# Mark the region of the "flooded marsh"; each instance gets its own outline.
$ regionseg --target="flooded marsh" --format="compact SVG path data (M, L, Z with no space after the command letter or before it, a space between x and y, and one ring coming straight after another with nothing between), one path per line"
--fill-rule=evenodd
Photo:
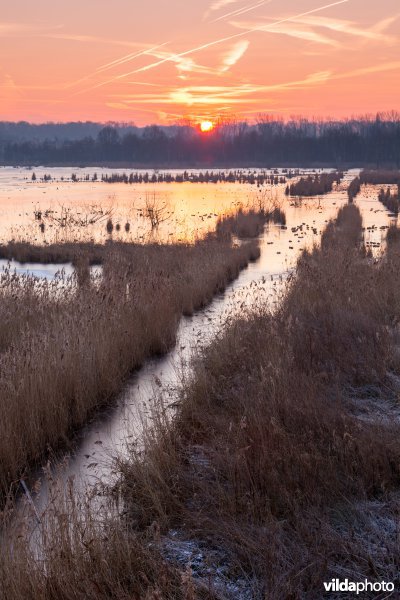
M38 226L35 210L24 215L31 221L26 231L17 214L14 227L25 234L17 238L4 238L0 250L3 260L0 298L2 313L8 316L0 328L3 375L0 391L7 434L0 446L4 499L8 491L20 494L19 478L23 478L35 505L18 506L17 521L24 512L30 522L50 514L50 490L43 469L43 458L54 458L44 470L61 476L61 486L73 480L74 494L94 494L117 481L121 474L116 466L132 460L132 449L157 416L158 399L175 411L179 387L192 380L196 357L223 335L236 320L250 311L266 310L279 313L288 285L291 290L304 249L311 253L329 238L329 223L349 201L348 186L359 175L359 170L346 172L327 194L315 197L286 196L284 183L257 187L250 184L189 184L191 192L184 207L180 205L181 183L168 183L170 194L175 197L174 213L185 212L187 237L173 238L168 230L176 223L168 218L153 229L150 221L137 213L135 219L147 233L137 237L133 218L131 230L107 230L108 205L103 209L107 217L81 227L81 237L71 239L53 219L53 232L46 243L29 237L30 228ZM379 200L379 184L363 184L354 201L363 219L357 224L368 261L373 265L386 251L386 233L394 220ZM121 212L128 193L134 196L134 184L115 183L115 205ZM64 194L73 185L77 199L93 182L77 181L53 192ZM56 271L62 269L72 285L59 289ZM113 224L118 223L117 212L112 213ZM302 336L297 341L302 357ZM170 553L178 552L168 541ZM275 219L265 216L277 210ZM24 446L19 442L24 431ZM58 450L46 455L46 449Z

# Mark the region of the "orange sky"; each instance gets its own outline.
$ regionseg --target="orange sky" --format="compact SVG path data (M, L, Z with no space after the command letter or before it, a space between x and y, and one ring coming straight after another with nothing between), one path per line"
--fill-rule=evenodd
M2 6L0 17L0 120L65 121L69 120L132 121L139 125L150 123L173 123L183 118L214 120L220 116L254 119L261 113L314 116L348 116L400 108L400 3L396 0L344 0L335 2L312 0L119 0L71 0L63 2L52 0L15 0L7 6Z

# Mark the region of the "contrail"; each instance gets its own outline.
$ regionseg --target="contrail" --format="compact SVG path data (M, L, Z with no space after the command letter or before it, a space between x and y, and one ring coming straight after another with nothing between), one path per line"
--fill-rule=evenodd
M349 2L351 0L338 0L338 1L322 6L294 16L279 20L261 29L257 27L210 42L178 54L170 53L169 57L163 59L127 73L116 76L109 80L102 82L84 90L78 91L75 95L79 95L86 92L108 84L120 79L155 68L170 61L172 57L175 58L181 58L224 42L239 38L250 34L256 31L268 31L269 28L273 28L283 23L291 21L339 5ZM141 53L143 54L150 53L150 49Z
M127 55L121 58L101 66L96 69L96 71L68 85L67 88L73 87L81 83L90 79L95 75L130 61L134 59L143 55L150 54L156 50L166 45L171 42L166 42L164 43L133 54ZM114 81L115 77L80 91L76 92L73 96L78 95L105 85Z
M152 52L170 43L168 40L167 42L155 46L151 48L146 49L136 53L132 53L101 66L96 69L96 72L107 70L114 67L124 63L129 62L134 59L141 56Z
M263 1L256 4L238 9L229 13L223 15L210 22L214 23L217 22L232 16L238 16L260 7L268 3L271 3L272 0L263 0Z
M186 56L191 54L208 48L227 41L248 35L256 31L268 31L269 28L275 27L283 23L287 22L339 5L349 2L351 0L340 0L333 3L293 16L277 21L261 29L257 27L223 38L216 40L175 55L177 58ZM149 70L167 62L169 62L170 58L166 58L141 68L137 69L126 74L121 75L116 78L117 80L130 75Z

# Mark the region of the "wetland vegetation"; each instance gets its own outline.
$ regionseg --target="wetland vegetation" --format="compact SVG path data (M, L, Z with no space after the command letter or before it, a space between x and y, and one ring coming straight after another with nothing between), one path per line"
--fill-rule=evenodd
M74 264L76 274L45 281L3 270L0 280L0 344L2 425L0 435L2 553L0 557L0 589L7 599L60 600L196 599L315 598L320 594L321 582L341 575L343 567L350 578L366 577L397 582L398 564L396 521L399 505L400 460L399 413L400 234L396 223L379 227L387 234L385 254L375 250L376 223L364 222L358 205L373 197L362 214L368 219L372 210L389 223L377 185L366 182L387 177L374 172L362 177L335 172L298 179L306 194L287 204L293 212L310 202L311 221L287 224L285 205L263 190L248 204L216 216L215 227L192 243L134 243L111 238L105 243L92 242L38 244L14 241L0 246L0 258L22 262ZM129 375L150 357L164 354L175 344L181 315L191 315L206 305L260 255L260 233L275 225L292 249L310 229L314 242L301 252L294 266L273 302L255 294L250 305L242 300L209 344L199 349L171 397L157 381L149 416L138 437L128 442L125 455L110 460L117 479L90 498L77 493L72 480L57 479L50 467L46 508L27 517L19 516L18 490L22 479L60 447L70 447L75 434L101 406L111 404ZM333 212L320 237L315 217L338 201L355 200ZM315 199L309 190L326 186L333 188ZM380 194L394 198L397 190L392 186ZM108 213L100 224L106 228L112 218ZM267 243L270 256L282 253ZM101 271L93 275L90 265L100 265Z
M0 385L0 404L2 408L0 443L0 491L3 502L13 481L19 478L26 467L42 458L47 448L56 448L78 427L83 425L93 410L110 400L120 388L123 380L149 356L165 352L174 342L180 315L189 314L205 305L231 282L248 263L259 256L258 240L251 240L233 243L229 221L223 225L224 235L210 234L202 241L192 244L161 244L139 245L125 243L66 245L39 248L25 244L13 244L3 247L1 255L22 260L74 262L77 274L69 279L62 275L51 282L39 280L30 276L19 277L7 269L0 275L0 302L2 318L0 325L1 380ZM249 236L258 235L265 214L240 214L241 227L234 232L240 236L242 230ZM89 268L90 263L102 263L102 273L91 280ZM246 227L247 218L252 226Z
M331 173L326 173L310 175L306 177L301 177L294 183L287 186L285 192L289 196L302 196L306 197L323 195L332 191L334 185L338 186L343 178L343 172L333 172Z
M363 244L361 215L356 205L347 205L327 225L319 246L303 252L275 311L263 302L232 318L222 332L196 357L191 375L181 384L174 410L167 406L161 395L153 407L153 417L138 444L132 444L127 458L118 462L119 483L108 499L113 504L116 493L123 505L122 513L91 510L89 505L80 505L71 490L57 491L39 529L40 563L22 535L14 535L0 558L0 583L11 600L27 597L40 600L116 598L238 598L315 597L320 595L321 581L337 577L344 567L349 578L367 577L397 582L399 553L395 523L399 508L400 459L398 398L400 297L399 292L400 233L396 226L389 228L386 259L378 262L370 259Z

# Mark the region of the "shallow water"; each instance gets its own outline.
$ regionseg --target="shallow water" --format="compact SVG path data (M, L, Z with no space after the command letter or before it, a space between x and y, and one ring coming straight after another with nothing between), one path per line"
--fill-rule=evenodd
M192 240L215 228L216 218L241 204L248 204L264 194L283 203L285 184L256 186L258 185L231 183L155 183L141 184L107 183L100 181L90 181L96 172L99 179L105 174L140 172L132 170L93 168L78 169L72 168L35 168L36 181L32 181L32 170L24 168L0 167L0 243L12 240L26 240L40 244L62 241L82 241L93 240L103 242L110 238L128 241L143 241L154 239L163 241ZM160 207L166 205L161 218L166 218L156 232L152 232L149 220L141 215L147 201ZM106 224L110 215L115 226L111 237L106 230ZM71 181L71 174L75 172L79 180L75 183ZM51 182L42 181L45 174L51 175ZM67 218L61 228L60 221L62 217ZM131 226L129 232L124 231L127 223ZM172 175L183 171L171 170ZM90 177L89 181L82 181L86 176ZM44 223L44 233L39 227ZM91 219L96 222L87 224ZM120 231L115 230L118 224Z
M287 228L270 224L261 238L261 258L248 266L230 286L205 309L189 317L183 317L180 322L176 345L166 356L149 360L128 382L112 408L101 413L77 435L76 447L63 471L63 478L74 477L76 490L94 489L101 482L108 484L114 480L113 461L116 457L126 457L129 444L137 440L144 424L151 416L151 407L156 396L162 394L164 401L173 403L176 399L176 389L183 377L187 377L190 372L190 365L193 354L210 341L236 311L242 311L258 302L277 302L286 277L294 268L301 250L319 242L321 232L328 220L334 217L339 207L347 202L346 184L356 174L352 172L346 175L344 184L336 191L320 199L308 199L301 202L287 202L285 209L287 216ZM360 207L366 228L365 237L375 254L379 254L390 221L387 211L377 202L377 189L370 186L363 190L356 202ZM43 510L47 500L47 487L45 481L35 500L39 510Z
M294 267L302 249L318 244L321 232L328 220L334 217L339 207L347 202L346 185L356 174L350 171L339 189L320 199L307 199L300 203L288 201L285 206L287 221L286 229L276 225L269 225L261 239L261 258L248 266L232 284L205 309L189 317L183 317L180 322L176 345L166 356L149 360L128 382L112 408L102 412L76 436L75 448L62 472L62 478L74 477L74 487L79 491L93 490L102 482L109 484L114 479L113 460L117 457L126 457L129 444L137 440L144 424L151 416L151 407L156 397L161 394L167 403L176 400L176 389L183 377L189 375L192 355L210 341L236 311L242 311L258 302L277 302L285 280ZM377 200L377 188L368 185L358 197L356 203L360 208L364 219L366 243L370 244L375 256L380 254L390 219L387 212ZM41 490L34 499L39 511L44 510L47 500L47 485L43 478Z

